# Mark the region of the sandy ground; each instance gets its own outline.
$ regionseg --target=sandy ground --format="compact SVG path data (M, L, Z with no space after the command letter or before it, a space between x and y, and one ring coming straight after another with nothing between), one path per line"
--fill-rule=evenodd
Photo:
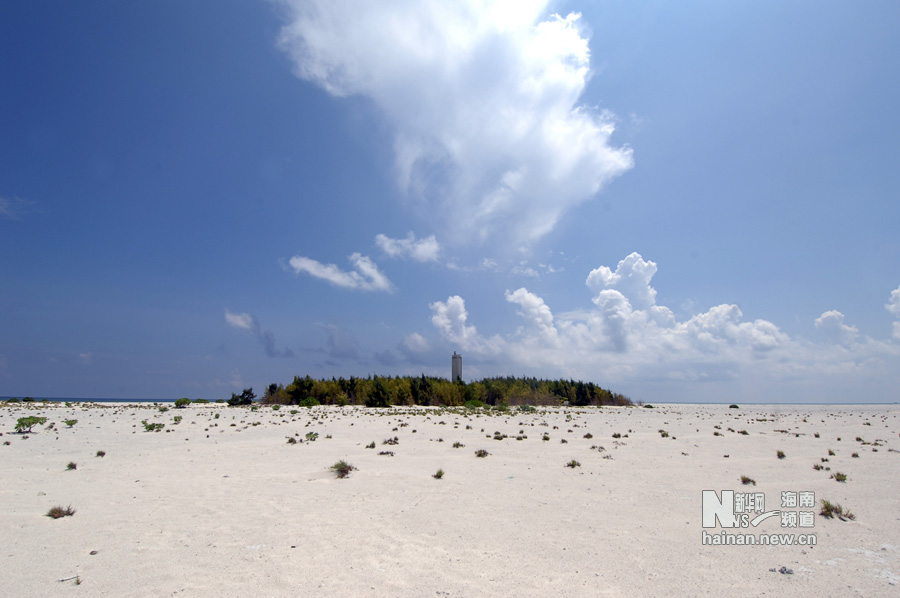
M900 406L659 406L655 408L549 409L501 414L439 409L280 408L229 408L223 405L198 405L162 412L152 405L40 405L0 406L0 594L7 596L555 596L781 596L900 596ZM764 493L766 511L781 510L781 492L815 492L814 528L782 528L779 515L735 534L815 533L815 545L767 546L704 545L702 523L702 490ZM853 522L820 516L821 498L841 504L857 516ZM13 433L18 417L47 416L47 424L26 435ZM340 480L328 468L342 458L358 469ZM75 515L54 520L45 515L51 507L72 505ZM162 432L146 432L141 420L166 424ZM848 476L843 484L829 477L838 471ZM756 485L741 485L741 475L755 479ZM478 448L491 454L476 458Z

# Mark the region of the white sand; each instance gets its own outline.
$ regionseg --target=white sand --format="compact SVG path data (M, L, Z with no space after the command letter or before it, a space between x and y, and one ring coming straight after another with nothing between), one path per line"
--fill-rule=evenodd
M76 407L38 405L0 408L0 594L7 596L657 596L793 595L808 596L900 596L900 409L896 406L661 406L654 408L559 409L497 415L430 410L299 409L297 414L203 404L161 413L156 408L131 405ZM701 490L764 492L767 510L779 510L781 491L807 491L853 510L855 522L816 517L813 529L783 529L777 516L741 533L816 533L816 546L702 546ZM18 417L43 414L56 428L37 427L27 439L12 432ZM359 469L340 481L327 468L341 458ZM54 520L44 515L55 505L75 507L76 515ZM321 434L316 441L288 445L285 437L310 431ZM143 418L167 424L164 432L144 432ZM835 471L848 474L846 484L829 478ZM742 474L757 480L757 486L742 486ZM499 441L485 437L497 431L510 437ZM488 458L475 458L475 449L489 450ZM71 430L62 423L65 419L79 420ZM397 435L396 447L381 444ZM784 566L794 574L770 572ZM564 467L573 458L582 466ZM818 462L832 471L812 469ZM443 480L431 477L441 467Z

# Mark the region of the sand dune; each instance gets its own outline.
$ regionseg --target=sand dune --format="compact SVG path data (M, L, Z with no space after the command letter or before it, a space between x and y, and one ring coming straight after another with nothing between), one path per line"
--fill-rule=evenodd
M900 409L896 406L678 406L490 412L430 408L371 410L356 408L235 408L209 404L179 409L127 404L78 406L22 404L0 406L0 521L3 532L0 577L6 596L717 596L725 595L892 596L900 595ZM751 528L725 530L730 534L815 534L815 544L767 546L703 545L702 533L721 535L722 528L702 528L702 490L763 493L766 511L815 511L814 527L783 528L778 514ZM781 492L814 492L815 509L781 507ZM820 516L821 498L840 504L857 516L853 521ZM47 424L26 435L13 433L18 417L47 416ZM342 458L358 469L338 480L329 467ZM51 507L72 505L75 515L56 519L45 516ZM142 422L166 424L161 432L147 432ZM741 484L741 475L754 479L756 486ZM845 483L831 478L846 473Z

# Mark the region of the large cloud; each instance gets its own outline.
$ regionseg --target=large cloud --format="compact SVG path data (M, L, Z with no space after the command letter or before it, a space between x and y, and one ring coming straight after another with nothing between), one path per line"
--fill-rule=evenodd
M374 101L393 128L396 171L401 188L426 204L426 210L455 240L495 238L500 229L506 242L527 243L548 233L566 211L594 196L607 183L633 166L631 149L610 145L615 118L611 113L578 104L590 73L590 52L577 13L563 17L547 14L548 1L424 0L397 0L390 2L362 2L350 0L283 0L288 15L279 39L281 48L292 58L295 74L338 96L360 95Z
M826 338L819 343L788 335L773 323L762 319L747 321L738 305L721 303L680 322L668 307L656 305L656 291L650 284L658 266L635 252L619 262L615 270L602 266L590 272L585 282L593 295L593 308L554 314L542 298L524 288L506 292L506 301L517 306L525 325L510 334L485 338L472 323L463 298L456 295L432 304L432 323L451 346L464 348L477 362L492 364L502 369L494 373L530 371L543 376L571 376L610 384L645 385L648 381L720 383L726 381L743 393L768 383L768 392L786 392L789 384L813 386L838 375L845 386L850 379L859 385L900 365L900 344L861 335L857 328L844 322L844 315L837 311L824 312L813 324ZM900 288L885 307L900 317ZM826 392L838 392L825 385Z

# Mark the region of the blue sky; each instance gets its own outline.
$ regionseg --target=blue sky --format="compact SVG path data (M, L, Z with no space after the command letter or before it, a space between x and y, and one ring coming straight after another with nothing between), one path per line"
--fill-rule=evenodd
M0 395L143 398L216 397L309 373L314 377L449 373L452 351L464 354L464 378L517 374L588 380L643 401L894 402L900 382L900 180L895 143L900 133L899 6L896 2L516 2L206 1L7 2L0 9Z

